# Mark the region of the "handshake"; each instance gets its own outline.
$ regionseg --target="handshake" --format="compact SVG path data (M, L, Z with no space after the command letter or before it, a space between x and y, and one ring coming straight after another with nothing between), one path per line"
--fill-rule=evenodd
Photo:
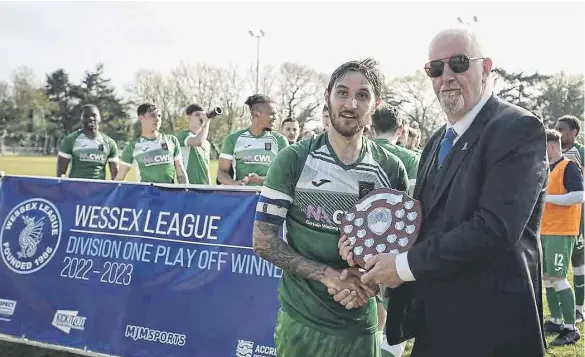
M383 253L375 255L368 259L365 263L364 270L357 267L353 259L353 248L346 236L341 236L338 245L340 256L348 263L350 267L340 271L331 268L327 269L321 281L327 288L329 293L333 298L347 309L352 309L361 307L367 304L368 300L378 294L381 288L387 287L394 288L400 286L403 282L397 274L395 260L397 255L390 253Z

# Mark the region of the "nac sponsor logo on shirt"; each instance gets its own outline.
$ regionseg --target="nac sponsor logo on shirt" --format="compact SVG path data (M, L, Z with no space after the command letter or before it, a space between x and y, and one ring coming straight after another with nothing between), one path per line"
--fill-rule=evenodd
M256 344L252 341L244 340L238 340L236 350L236 357L260 357L277 356L276 352L276 348L270 346L266 346L258 344Z
M246 163L255 163L270 164L272 161L272 155L266 154L255 154L251 155L244 155L242 160Z
M0 299L0 320L5 321L11 321L11 317L12 317L15 311L17 301L6 299Z
M144 161L144 165L147 166L157 165L164 164L172 163L173 161L173 156L170 154L158 154L160 155L145 156Z
M83 152L78 155L80 161L89 162L97 162L102 163L106 161L106 155L103 153L99 153Z
M9 212L4 221L0 233L0 243L2 260L10 270L17 274L28 274L38 271L48 264L55 255L60 242L62 231L62 221L58 209L49 201L39 198L32 198L24 201L17 205Z
M186 335L177 333L170 332L154 329L148 327L133 325L126 325L125 333L125 337L133 339L135 341L142 340L162 344L167 344L182 347L186 345Z
M78 311L68 310L57 310L53 318L52 325L66 334L70 333L71 329L83 331L85 327L86 317L80 316Z

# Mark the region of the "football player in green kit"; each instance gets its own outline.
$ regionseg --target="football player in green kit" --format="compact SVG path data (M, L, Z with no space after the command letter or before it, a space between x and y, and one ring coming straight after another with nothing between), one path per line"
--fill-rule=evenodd
M94 105L90 104L83 106L81 114L82 128L66 136L61 142L59 148L57 164L57 177L65 176L70 162L71 164L71 169L69 173L69 177L74 178L95 179L102 180L106 179L106 163L108 163L112 179L116 176L118 171L118 147L114 140L105 134L99 131L99 126L101 119L99 109Z
M179 184L184 184L188 183L186 170L183 164L180 144L178 140L175 136L160 133L161 119L161 112L154 104L144 103L138 107L137 112L141 125L141 136L136 140L127 144L123 151L121 159L121 166L115 180L124 180L131 167L135 165L137 172L137 177L139 182L175 184L175 175Z
M583 305L585 301L585 220L581 219L580 228L580 233L576 240L571 259L573 270L573 282L575 294L576 306L576 323L583 322ZM562 145L563 156L577 163L583 171L585 156L585 147L580 143L576 141L581 129L580 121L577 117L570 115L565 115L557 119L556 128L562 135L561 141Z
M261 186L272 162L280 150L288 146L288 140L281 134L272 130L276 119L276 103L266 95L256 94L247 98L245 104L249 107L252 117L252 126L228 135L223 144L218 165L217 178L222 185L242 185ZM233 170L234 176L229 172Z
M179 131L176 135L182 147L182 153L184 165L186 169L189 183L194 184L209 185L211 180L209 170L211 145L207 138L209 133L210 119L200 105L196 104L191 104L186 109L186 113L189 118L189 128L184 130Z
M360 272L352 268L348 276L342 277L343 270L349 267L338 255L339 226L341 218L368 190L386 187L406 191L408 184L407 174L403 163L394 155L363 136L364 127L369 124L374 110L379 106L383 77L372 59L343 63L332 75L325 95L329 110L331 124L328 131L285 148L275 158L265 179L257 207L253 232L253 243L256 254L284 270L278 292L281 307L274 332L278 357L379 357L381 352L379 338L376 299L377 287L363 285L359 279ZM348 290L346 308L329 295ZM284 223L286 228L284 240L278 237Z

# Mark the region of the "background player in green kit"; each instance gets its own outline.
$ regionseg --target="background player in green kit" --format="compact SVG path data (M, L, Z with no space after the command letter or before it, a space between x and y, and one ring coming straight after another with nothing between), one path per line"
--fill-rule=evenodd
M372 117L372 125L371 127L373 140L399 158L403 163L406 169L408 175L410 192L412 191L416 182L420 156L415 152L400 146L396 145L398 138L401 134L403 129L403 121L396 108L389 106L382 106L376 110Z
M183 162L187 172L189 184L197 184L210 185L210 174L209 170L210 154L211 145L207 139L209 131L209 126L210 120L201 106L197 104L192 104L186 108L186 113L189 118L189 128L181 131L176 134L182 149Z
M137 172L137 177L140 182L159 183L175 183L175 174L178 183L182 184L187 183L187 175L182 160L182 156L179 141L175 136L163 134L159 132L161 121L161 112L154 104L146 103L138 107L137 112L141 125L141 135L136 141L128 143L124 149L121 159L121 164L116 180L124 180L131 167L135 165Z
M112 179L116 176L118 171L118 148L114 140L99 131L99 126L101 119L99 109L93 104L83 106L81 113L82 128L66 136L60 143L57 164L57 176L60 177L66 174L70 162L71 166L69 177L73 178L96 179L106 180L106 162L109 163L109 167Z
M266 95L256 94L247 99L245 104L249 106L252 117L252 125L248 128L230 134L225 140L222 147L218 167L217 178L222 185L262 185L265 177L272 162L280 150L288 146L287 140L283 135L273 131L273 127L276 120L276 106L273 100ZM230 167L235 174L230 176Z
M380 100L383 77L372 60L346 62L332 73L326 92L331 121L329 131L285 148L275 159L266 178L257 207L253 235L255 253L284 270L278 293L281 305L274 333L278 357L380 357L380 345L377 333L376 287L361 284L358 270L350 269L351 274L342 279L342 270L349 267L338 255L339 226L341 217L369 190L384 187L406 190L408 182L405 167L396 156L364 137L363 132ZM347 290L347 309L330 296ZM284 222L286 229L284 240L279 239L279 232Z
M576 240L571 259L573 270L573 284L575 293L576 307L576 322L583 322L583 307L585 300L585 231L584 233L585 223L581 217L580 229L580 233ZM576 141L576 139L580 132L581 126L578 118L570 115L565 115L558 119L556 125L556 130L562 134L561 140L563 156L579 164L582 170L584 169L585 148L582 144ZM581 212L585 211L584 205Z
M409 193L412 194L415 186L419 163L420 158L418 154L406 148L396 145L396 143L403 130L404 125L403 120L396 108L391 106L381 106L375 112L372 117L371 134L373 140L378 144L399 158L405 166L409 181ZM397 345L391 346L387 343L386 337L383 332L385 327L387 300L378 302L378 308L379 330L381 331L382 357L396 357L402 355L405 349L406 342Z

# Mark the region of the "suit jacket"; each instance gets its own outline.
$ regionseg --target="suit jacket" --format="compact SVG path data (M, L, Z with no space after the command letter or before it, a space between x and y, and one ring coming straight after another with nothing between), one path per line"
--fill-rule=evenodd
M542 271L542 257L539 232L548 172L546 153L546 141L543 123L529 112L491 96L467 130L454 145L441 167L437 169L436 158L446 126L439 129L430 139L422 153L414 196L423 206L423 221L418 240L408 253L409 266L416 280L388 291L387 337L390 345L415 337L415 344L412 356L437 357L533 357L544 356L544 349L541 275Z

